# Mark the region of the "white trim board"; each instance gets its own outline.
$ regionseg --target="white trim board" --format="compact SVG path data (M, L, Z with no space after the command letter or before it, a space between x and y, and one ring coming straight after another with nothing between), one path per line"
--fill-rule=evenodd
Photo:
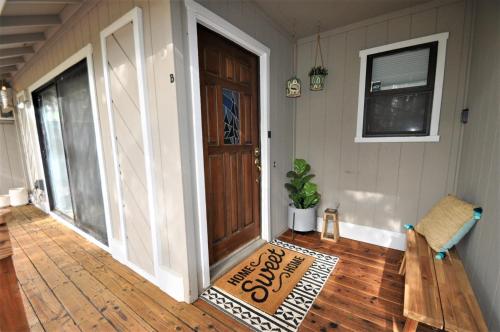
M439 134L438 136L444 77L446 54L446 46L449 33L445 32L384 45L359 51L360 65L357 118L356 135L354 139L356 143L391 142L439 142ZM388 51L404 48L437 41L438 43L435 77L434 80L434 88L431 115L431 119L429 135L425 136L387 137L363 137L363 130L365 97L367 62L367 56Z
M339 222L339 226L340 236L350 239L385 247L404 251L406 248L406 234L367 226L344 222ZM322 232L323 218L319 217L317 219L317 232ZM328 231L332 232L333 225L330 222Z
M113 257L162 289L170 294L172 287L179 287L180 285L169 285L165 283L163 277L160 281L159 250L159 235L156 214L156 196L153 163L153 153L147 93L148 89L145 68L144 41L142 11L139 7L135 7L101 31L100 35L107 110L109 120L115 178L118 201L120 224L122 239L119 243L114 243L111 248ZM150 274L129 260L127 241L127 233L123 201L123 194L118 157L118 152L116 140L116 134L112 101L107 53L106 38L124 26L132 22L138 89L139 104L141 123L141 132L144 149L144 163L146 175L146 180L148 208L148 219L150 223L154 274Z
M197 220L195 220L195 227L197 234L199 259L197 264L199 269L198 277L199 289L202 290L210 286L210 274L206 207L204 165L202 130L198 53L197 24L198 23L223 36L258 56L260 72L259 78L260 94L260 135L262 168L261 177L261 238L270 242L272 235L271 229L270 206L270 144L267 134L269 129L270 103L269 99L270 91L270 49L246 33L204 7L192 0L184 0L187 20L187 32L189 56L188 61L189 70L190 116L192 120L192 131L194 146L194 153Z
M28 87L28 92L29 106L25 101L25 109L21 110L29 113L29 120L36 124L35 110L32 95L33 92L44 85L51 80L82 60L86 59L92 114L95 134L98 163L103 199L108 246L112 243L112 233L107 180L104 163L102 137L101 132L98 110L95 80L92 55L93 51L91 43L87 45L72 55L33 84ZM39 164L42 168L42 173L41 175L46 186L45 170L43 164L38 133L35 136L35 148ZM46 195L47 199L45 200L43 210L50 213L50 210L47 192ZM96 241L100 243L100 247L106 246L87 234L86 238L92 242ZM35 131L37 127L35 124Z

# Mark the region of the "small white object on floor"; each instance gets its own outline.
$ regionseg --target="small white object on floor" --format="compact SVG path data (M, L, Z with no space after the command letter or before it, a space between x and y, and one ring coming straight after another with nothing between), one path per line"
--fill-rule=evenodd
M27 205L28 203L28 193L26 189L24 188L14 188L9 190L10 202L10 203L13 207Z
M10 196L8 195L0 195L0 209L3 208L9 207L10 205Z

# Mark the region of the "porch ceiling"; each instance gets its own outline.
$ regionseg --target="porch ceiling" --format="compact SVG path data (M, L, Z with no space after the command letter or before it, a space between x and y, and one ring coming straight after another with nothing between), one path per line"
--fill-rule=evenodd
M319 22L322 31L329 30L388 13L420 4L431 0L254 0L263 11L275 22L292 35L295 27L295 33L298 38L309 36L317 33Z
M72 16L85 0L0 0L0 77L3 79L9 79L26 63L61 26L68 18Z

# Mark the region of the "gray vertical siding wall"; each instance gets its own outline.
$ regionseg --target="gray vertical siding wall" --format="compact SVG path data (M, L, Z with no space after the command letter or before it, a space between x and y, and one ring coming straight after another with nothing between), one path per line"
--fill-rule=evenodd
M455 190L455 179L460 139L461 125L459 119L460 111L463 107L465 74L467 59L467 23L470 18L465 1L440 1L389 14L323 33L321 42L326 66L329 70L325 91L310 92L307 85L309 69L314 65L315 47L315 35L299 40L298 55L298 74L305 84L302 98L297 99L295 149L296 157L306 158L311 164L323 198L320 210L340 202L341 221L398 232L402 232L401 225L408 223L415 224L439 198ZM441 32L449 32L439 131L440 143L354 143L356 127L360 60L359 50L432 34Z
M285 83L292 73L292 54L293 46L290 36L268 18L259 7L252 2L239 0L231 1L207 0L196 0L201 4L218 15L222 17L271 49L270 64L270 129L273 135L270 142L271 182L271 218L273 234L277 235L286 230L288 196L284 188L285 176L290 167L293 154L293 111L294 105L293 101L285 96ZM275 161L277 167L272 167Z
M8 194L10 188L25 186L24 169L21 158L19 141L16 128L16 123L12 122L0 122L0 195Z
M470 110L470 119L464 130L463 142L458 183L458 194L465 199L484 207L484 216L458 248L491 331L500 331L500 216L499 212L500 200L500 13L500 2L487 0L477 2L472 51L467 106Z

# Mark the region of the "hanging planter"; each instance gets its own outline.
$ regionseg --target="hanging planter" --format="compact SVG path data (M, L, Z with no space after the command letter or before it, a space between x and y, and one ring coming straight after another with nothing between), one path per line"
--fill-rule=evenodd
M312 68L309 73L310 81L310 90L313 91L320 91L324 89L325 83L325 79L328 74L328 70L325 68L321 66L317 66Z
M318 30L316 47L315 62L314 67L310 70L309 74L310 80L310 91L320 91L324 89L325 83L325 79L328 74L328 70L324 66L323 58L320 40L320 34ZM321 65L318 65L318 54L320 57Z

